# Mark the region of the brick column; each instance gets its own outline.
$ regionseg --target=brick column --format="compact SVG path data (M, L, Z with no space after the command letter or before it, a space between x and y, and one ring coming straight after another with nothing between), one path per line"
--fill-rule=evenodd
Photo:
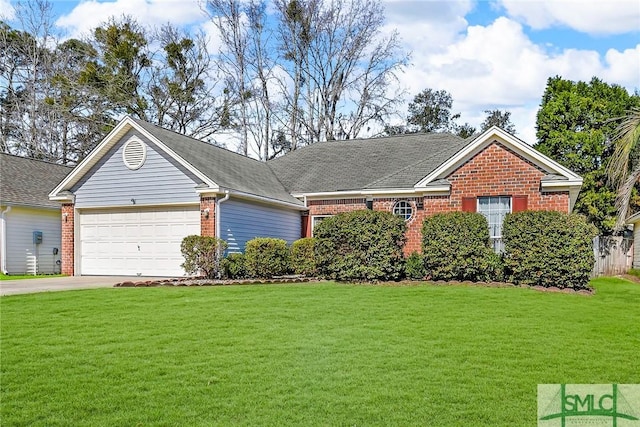
M200 206L201 236L215 237L215 213L216 197L207 197L201 196L200 202ZM206 213L208 209L208 216Z
M74 274L74 204L63 204L61 210L62 239L61 246L61 273L65 275L73 276Z

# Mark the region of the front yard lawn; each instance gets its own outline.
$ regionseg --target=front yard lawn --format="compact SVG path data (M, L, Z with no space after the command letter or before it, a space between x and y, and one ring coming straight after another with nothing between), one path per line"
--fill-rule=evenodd
M59 277L63 277L63 275L61 274L50 274L46 275L42 274L38 275L30 275L26 274L22 275L4 275L6 274L0 272L0 281L5 280L10 280L31 279L48 278Z
M540 383L640 383L640 285L609 277L592 282L598 292L592 296L538 292L530 289L424 285L406 286L341 285L335 283L188 288L131 288L45 293L0 298L1 368L1 424L54 426L249 425L329 425L530 426L536 424L536 390Z

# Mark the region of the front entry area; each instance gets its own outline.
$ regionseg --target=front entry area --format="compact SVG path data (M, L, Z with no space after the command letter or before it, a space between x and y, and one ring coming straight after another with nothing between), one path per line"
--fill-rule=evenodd
M93 209L81 210L79 216L79 247L75 248L79 256L79 271L81 275L106 275L172 277L183 276L185 271L180 267L184 260L179 249L183 238L192 234L200 235L200 213L199 206L181 206L179 207L164 207L121 209Z

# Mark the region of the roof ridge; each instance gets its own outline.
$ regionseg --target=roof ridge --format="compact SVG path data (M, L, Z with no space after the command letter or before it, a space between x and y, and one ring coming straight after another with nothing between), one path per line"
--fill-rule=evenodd
M386 135L374 137L362 138L357 138L342 140L319 141L315 143L305 145L295 150L290 151L281 156L268 160L267 163L276 161L303 150L321 146L332 145L339 145L353 143L383 142L386 140L395 138L418 137L447 136L457 138L464 141L464 139L450 132L416 132L414 133L408 133L393 135Z

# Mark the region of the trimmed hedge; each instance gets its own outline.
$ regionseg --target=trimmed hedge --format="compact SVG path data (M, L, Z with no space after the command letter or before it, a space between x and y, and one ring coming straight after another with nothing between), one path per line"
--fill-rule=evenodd
M488 224L484 215L477 213L459 212L439 213L424 219L422 230L422 244L424 263L427 275L433 280L457 280L486 281L497 280L501 273L496 255L489 245L489 237Z
M403 247L405 243L405 237L406 225L403 219L388 212L365 210L359 210L337 215L324 220L313 230L316 240L315 251L317 268L320 275L331 279L343 281L375 281L398 280L403 276Z
M289 265L289 252L286 241L282 239L272 238L254 238L246 243L244 258L244 262L248 276L254 278L270 278L288 273Z
M405 260L405 275L408 279L417 280L421 280L425 278L426 274L426 269L425 269L423 256L417 252L412 252L409 257Z
M315 276L317 272L314 250L315 246L315 239L311 237L307 238L302 238L293 242L290 249L290 262L292 269L295 274L299 274L307 276Z
M180 266L189 274L201 274L209 278L215 278L218 274L221 255L228 246L223 240L207 236L191 235L184 238L181 243L181 252L185 260Z
M226 258L222 260L220 268L225 278L230 279L242 279L247 277L247 273L245 263L245 259L244 254L240 253L230 253Z
M567 214L555 211L526 211L507 215L503 225L503 238L505 246L504 260L509 280L517 284L534 285L550 287L582 289L588 287L589 277L594 265L593 240L597 233L596 227L587 223L584 217L576 214Z

